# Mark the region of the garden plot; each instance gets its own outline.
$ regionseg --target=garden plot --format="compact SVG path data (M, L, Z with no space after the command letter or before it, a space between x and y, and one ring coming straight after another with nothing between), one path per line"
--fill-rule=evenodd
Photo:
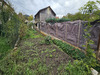
M1 61L0 60L1 65L0 63L0 68L1 74L5 74L10 75L12 74L17 75L33 75L31 74L38 75L54 75L63 74L67 74L66 68L67 64L69 61L73 62L73 58L72 58L64 52L59 48L52 43L48 44L44 43L44 41L45 37L44 37L39 33L36 31L32 31L34 30L28 32L30 32L27 37L26 35L23 40L22 39L17 50L15 51L13 51L6 57Z

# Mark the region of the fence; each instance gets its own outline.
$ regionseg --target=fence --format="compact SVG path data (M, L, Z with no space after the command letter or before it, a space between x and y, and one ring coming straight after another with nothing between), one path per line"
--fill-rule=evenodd
M86 39L82 36L85 34L84 30L87 26L88 25L83 25L87 23L86 21L84 22L80 20L78 20L76 21L71 22L71 21L59 23L49 24L51 23L40 23L38 27L39 27L39 31L40 30L55 37L56 37L69 43L82 49L83 49L85 48L81 46L84 45L86 43ZM94 22L96 23L90 23L92 24L92 28L91 26L90 30L88 30L91 34L90 40L91 38L94 42L94 44L90 46L94 49L97 50L97 46L99 37L100 23L98 22Z

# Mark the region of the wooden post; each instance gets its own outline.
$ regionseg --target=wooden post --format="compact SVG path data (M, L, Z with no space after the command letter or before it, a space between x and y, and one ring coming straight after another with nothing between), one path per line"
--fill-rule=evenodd
M67 25L66 23L66 27L65 38L65 39L67 43Z
M81 27L81 19L79 22L79 27L78 34L78 38L77 47L79 47L80 39L80 33L81 29L80 31Z
M49 31L50 33L49 28L50 27L49 24L47 24L48 30L48 34L50 34Z
M56 26L56 36L58 39L58 36L57 25Z
M99 61L100 61L100 35L99 33L99 37L97 50L96 56Z

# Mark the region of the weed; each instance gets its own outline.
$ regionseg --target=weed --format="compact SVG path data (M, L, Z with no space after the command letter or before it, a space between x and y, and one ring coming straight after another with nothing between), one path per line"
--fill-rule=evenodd
M46 56L49 56L49 54L46 54Z
M54 52L57 50L55 49L51 50Z
M52 41L50 36L46 36L45 39L45 44L50 45L48 44L52 44Z
M40 41L40 45L42 45L46 43L44 42L46 41L42 40Z
M44 53L44 51L41 51L41 53Z
M33 44L35 43L30 42L26 42L25 40L25 45L30 47L35 45Z
M38 63L39 62L39 58L34 58L33 63L34 65Z
M50 58L52 58L54 56L50 54Z
M48 69L44 63L44 65L40 64L39 63L38 67L37 71L38 69L38 75L44 75L48 74Z
M64 65L62 64L57 68L58 71L62 71L60 70L64 69Z
M35 52L32 50L26 50L26 52Z

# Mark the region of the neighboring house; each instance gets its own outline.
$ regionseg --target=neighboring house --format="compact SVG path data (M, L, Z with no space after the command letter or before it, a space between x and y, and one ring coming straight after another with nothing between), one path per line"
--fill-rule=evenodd
M55 12L52 10L50 6L49 6L45 8L38 11L39 12L35 15L35 19L36 23L39 22L45 22L45 20L51 18L55 18L56 16Z

